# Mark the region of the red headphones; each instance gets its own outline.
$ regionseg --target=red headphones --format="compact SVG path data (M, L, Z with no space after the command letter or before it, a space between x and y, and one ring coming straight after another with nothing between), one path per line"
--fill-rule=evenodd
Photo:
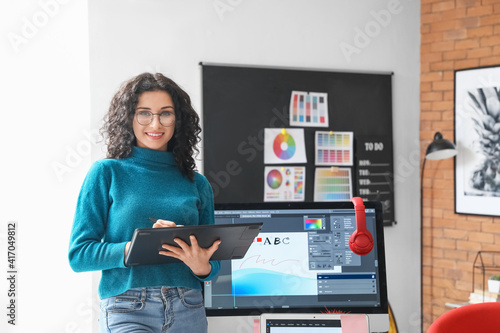
M374 245L373 238L370 232L367 230L366 225L365 206L364 206L362 198L358 197L354 197L350 200L354 205L356 220L356 230L352 234L349 239L349 247L355 254L360 255L366 255L372 251Z

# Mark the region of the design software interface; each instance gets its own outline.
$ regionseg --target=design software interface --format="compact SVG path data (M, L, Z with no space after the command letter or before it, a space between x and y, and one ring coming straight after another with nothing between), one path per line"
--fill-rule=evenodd
M228 309L311 308L334 309L336 307L381 307L379 269L376 246L367 256L360 256L353 253L348 246L349 237L356 228L354 209L325 209L260 209L216 210L215 216L216 224L226 224L256 222L264 222L261 232L255 239L244 258L230 261L222 261L220 274L212 281L206 282L204 286L205 305L207 309ZM375 208L366 208L367 229L372 233L376 245Z

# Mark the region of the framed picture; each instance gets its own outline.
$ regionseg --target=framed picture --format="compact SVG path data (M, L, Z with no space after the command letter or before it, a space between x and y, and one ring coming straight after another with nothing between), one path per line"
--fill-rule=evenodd
M472 68L455 71L455 141L458 151L455 161L455 212L461 214L500 216L500 65L488 67Z

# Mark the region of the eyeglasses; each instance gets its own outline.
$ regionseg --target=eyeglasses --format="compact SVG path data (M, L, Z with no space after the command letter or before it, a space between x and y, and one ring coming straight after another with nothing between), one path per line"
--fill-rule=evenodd
M153 113L150 111L138 111L136 114L136 119L139 124L145 126L150 124L153 120L154 115L158 115L159 117L159 121L162 126L167 127L172 126L175 122L175 113L171 111L164 111L160 113Z

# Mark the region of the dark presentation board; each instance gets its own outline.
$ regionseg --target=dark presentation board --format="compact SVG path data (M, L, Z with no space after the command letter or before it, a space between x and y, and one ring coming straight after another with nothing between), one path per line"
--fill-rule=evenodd
M394 220L392 109L392 74L360 73L278 68L267 68L202 64L203 126L202 146L204 166L204 174L212 185L216 203L264 202L264 167L264 133L266 128L303 128L307 162L293 165L305 167L305 202L314 201L315 153L315 131L352 132L354 156L351 171L353 196L359 196L366 200L382 201L384 211L384 225L392 225ZM329 127L310 127L290 126L289 116L292 91L318 92L327 93Z

